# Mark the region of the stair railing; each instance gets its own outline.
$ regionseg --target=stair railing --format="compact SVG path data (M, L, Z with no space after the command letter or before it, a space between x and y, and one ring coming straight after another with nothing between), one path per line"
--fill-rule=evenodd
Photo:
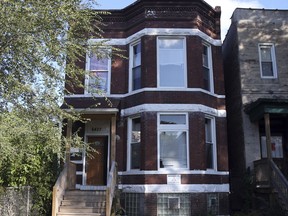
M110 216L112 207L113 199L115 195L116 188L117 182L117 164L114 160L112 163L112 165L109 174L107 183L106 196L106 216Z
M76 166L74 163L70 162L64 165L64 168L58 177L58 178L54 186L53 187L52 208L52 216L56 216L56 215L58 211L66 189L73 189L75 188L76 180Z
M287 205L283 207L286 209L288 209L288 182L287 180L276 164L272 161L274 160L270 160L271 174L271 181L274 188L277 192L278 194L284 202L282 202L286 204Z

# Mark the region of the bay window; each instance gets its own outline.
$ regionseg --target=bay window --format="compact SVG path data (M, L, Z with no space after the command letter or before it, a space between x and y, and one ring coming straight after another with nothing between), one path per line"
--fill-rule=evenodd
M186 45L185 38L181 37L171 37L173 38L165 37L159 37L157 41L158 61L158 87L179 88L179 87L183 88L187 86L186 58Z
M128 144L129 142L128 151L128 156L129 154L128 163L128 169L140 169L141 162L140 164L141 158L141 121L140 117L135 117L137 118L130 118L128 121Z
M216 147L215 128L215 122L214 118L210 117L206 117L205 120L205 134L206 152L206 169L216 169L217 167L217 160Z
M208 91L212 91L213 93L213 81L212 64L211 52L211 48L209 45L205 44L203 44L202 47L202 59L203 69L204 85L204 89Z
M184 168L188 168L188 125L187 114L158 114L158 129L159 163L159 168L170 169Z
M141 88L141 42L136 42L130 46L130 87L131 85L130 89L133 91Z

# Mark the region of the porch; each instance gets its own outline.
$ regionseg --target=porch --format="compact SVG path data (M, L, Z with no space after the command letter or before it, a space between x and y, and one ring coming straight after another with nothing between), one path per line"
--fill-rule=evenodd
M119 100L114 100L110 105L103 99L97 100L89 98L71 98L66 100L67 105L63 105L62 108L70 112L70 106L74 107L74 111L79 112L83 118L87 120L86 122L67 120L65 128L65 135L67 140L65 162L64 168L53 188L52 216L80 215L99 216L110 216L114 197L117 185L116 141L116 120L118 111ZM73 133L77 133L82 140L84 146L71 146Z
M254 160L255 188L256 192L275 194L279 204L288 215L288 186L287 175L288 171L287 167L288 133L288 100L270 99L259 99L247 106L245 111L249 116L251 122L256 122L259 127L260 150L261 160Z

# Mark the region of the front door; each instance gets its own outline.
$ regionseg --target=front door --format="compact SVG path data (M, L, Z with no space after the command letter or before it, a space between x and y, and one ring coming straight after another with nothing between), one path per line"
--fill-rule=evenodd
M108 137L106 136L87 136L87 141L89 144L93 149L94 150L89 151L87 157L86 171L87 173L86 181L86 185L106 185L107 173L107 163L108 141Z

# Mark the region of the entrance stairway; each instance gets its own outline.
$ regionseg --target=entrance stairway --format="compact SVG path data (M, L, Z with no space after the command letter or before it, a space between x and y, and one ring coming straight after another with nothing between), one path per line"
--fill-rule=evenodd
M272 186L277 195L279 203L286 215L288 216L288 182L286 178L274 162L271 159L270 163L271 171L271 180Z
M83 186L80 191L76 189L76 165L72 163L66 163L63 170L60 174L53 188L52 211L52 216L106 216L110 216L111 214L113 200L115 197L115 193L117 186L117 165L115 161L112 161L112 163L109 174L107 180L107 184L104 186Z
M104 216L106 215L105 210L106 212L106 191L102 191L98 190L91 191L71 190L66 190L63 199L61 202L57 216Z
M256 161L254 162L256 182L256 189L258 192L262 191L262 193L269 193L275 195L277 201L283 211L284 214L288 216L288 181L279 168L276 163L272 160L264 159L260 159L262 160Z

